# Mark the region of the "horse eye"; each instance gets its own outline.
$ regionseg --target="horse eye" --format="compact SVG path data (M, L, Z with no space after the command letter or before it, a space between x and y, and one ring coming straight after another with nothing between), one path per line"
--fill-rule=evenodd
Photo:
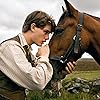
M61 34L64 30L60 28L55 28L55 34L57 35L61 35Z

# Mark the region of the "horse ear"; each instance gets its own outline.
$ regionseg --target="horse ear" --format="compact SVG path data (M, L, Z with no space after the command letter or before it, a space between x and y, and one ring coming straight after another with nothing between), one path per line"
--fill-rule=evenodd
M64 0L66 6L67 12L68 10L69 15L76 15L77 10L66 0Z
M64 13L66 11L62 5L62 9Z

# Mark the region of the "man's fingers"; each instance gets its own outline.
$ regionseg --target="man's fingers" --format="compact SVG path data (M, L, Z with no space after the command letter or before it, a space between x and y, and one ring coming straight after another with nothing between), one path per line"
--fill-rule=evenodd
M72 65L74 64L70 62L66 64L68 65L67 66L69 69L70 70L72 71L75 70L75 65Z
M68 62L66 68L65 66L65 70L62 70L62 72L65 76L66 75L71 73L75 70L76 62L72 61L74 62Z
M74 61L73 60L73 65L76 66L78 64Z
M65 70L69 73L72 73L75 69L76 62L70 63L72 62L68 62L66 68L65 66Z
M68 67L65 67L65 69L69 75L71 72Z

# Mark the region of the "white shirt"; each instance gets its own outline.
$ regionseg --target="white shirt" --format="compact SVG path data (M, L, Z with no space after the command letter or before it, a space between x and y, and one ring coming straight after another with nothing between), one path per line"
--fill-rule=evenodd
M32 90L37 89L42 89L40 90L44 89L44 88L51 79L53 74L53 69L50 63L49 64L49 59L47 57L43 57L43 56L39 58L37 62L37 66L36 67L32 67L30 61L29 63L27 59L26 58L25 53L26 53L23 47L25 45L27 45L27 43L23 35L21 34L19 34L20 39L21 43L21 46L17 41L11 40L7 41L1 44L0 47L0 70L6 75L13 81L19 85L25 88Z

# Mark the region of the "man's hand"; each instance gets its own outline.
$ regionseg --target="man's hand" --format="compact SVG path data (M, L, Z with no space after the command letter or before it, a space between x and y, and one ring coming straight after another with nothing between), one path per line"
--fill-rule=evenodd
M72 62L68 62L66 68L65 66L65 70L62 70L62 73L64 79L66 75L71 73L75 70L76 62L74 61Z
M71 73L75 70L76 62L73 61L73 63L69 62L68 61L66 68L65 66L65 70L68 71L66 72L70 74Z
M49 57L50 49L49 51L49 47L50 46L46 45L44 46L43 46L39 48L38 47L38 52L36 54L37 57L42 56Z

